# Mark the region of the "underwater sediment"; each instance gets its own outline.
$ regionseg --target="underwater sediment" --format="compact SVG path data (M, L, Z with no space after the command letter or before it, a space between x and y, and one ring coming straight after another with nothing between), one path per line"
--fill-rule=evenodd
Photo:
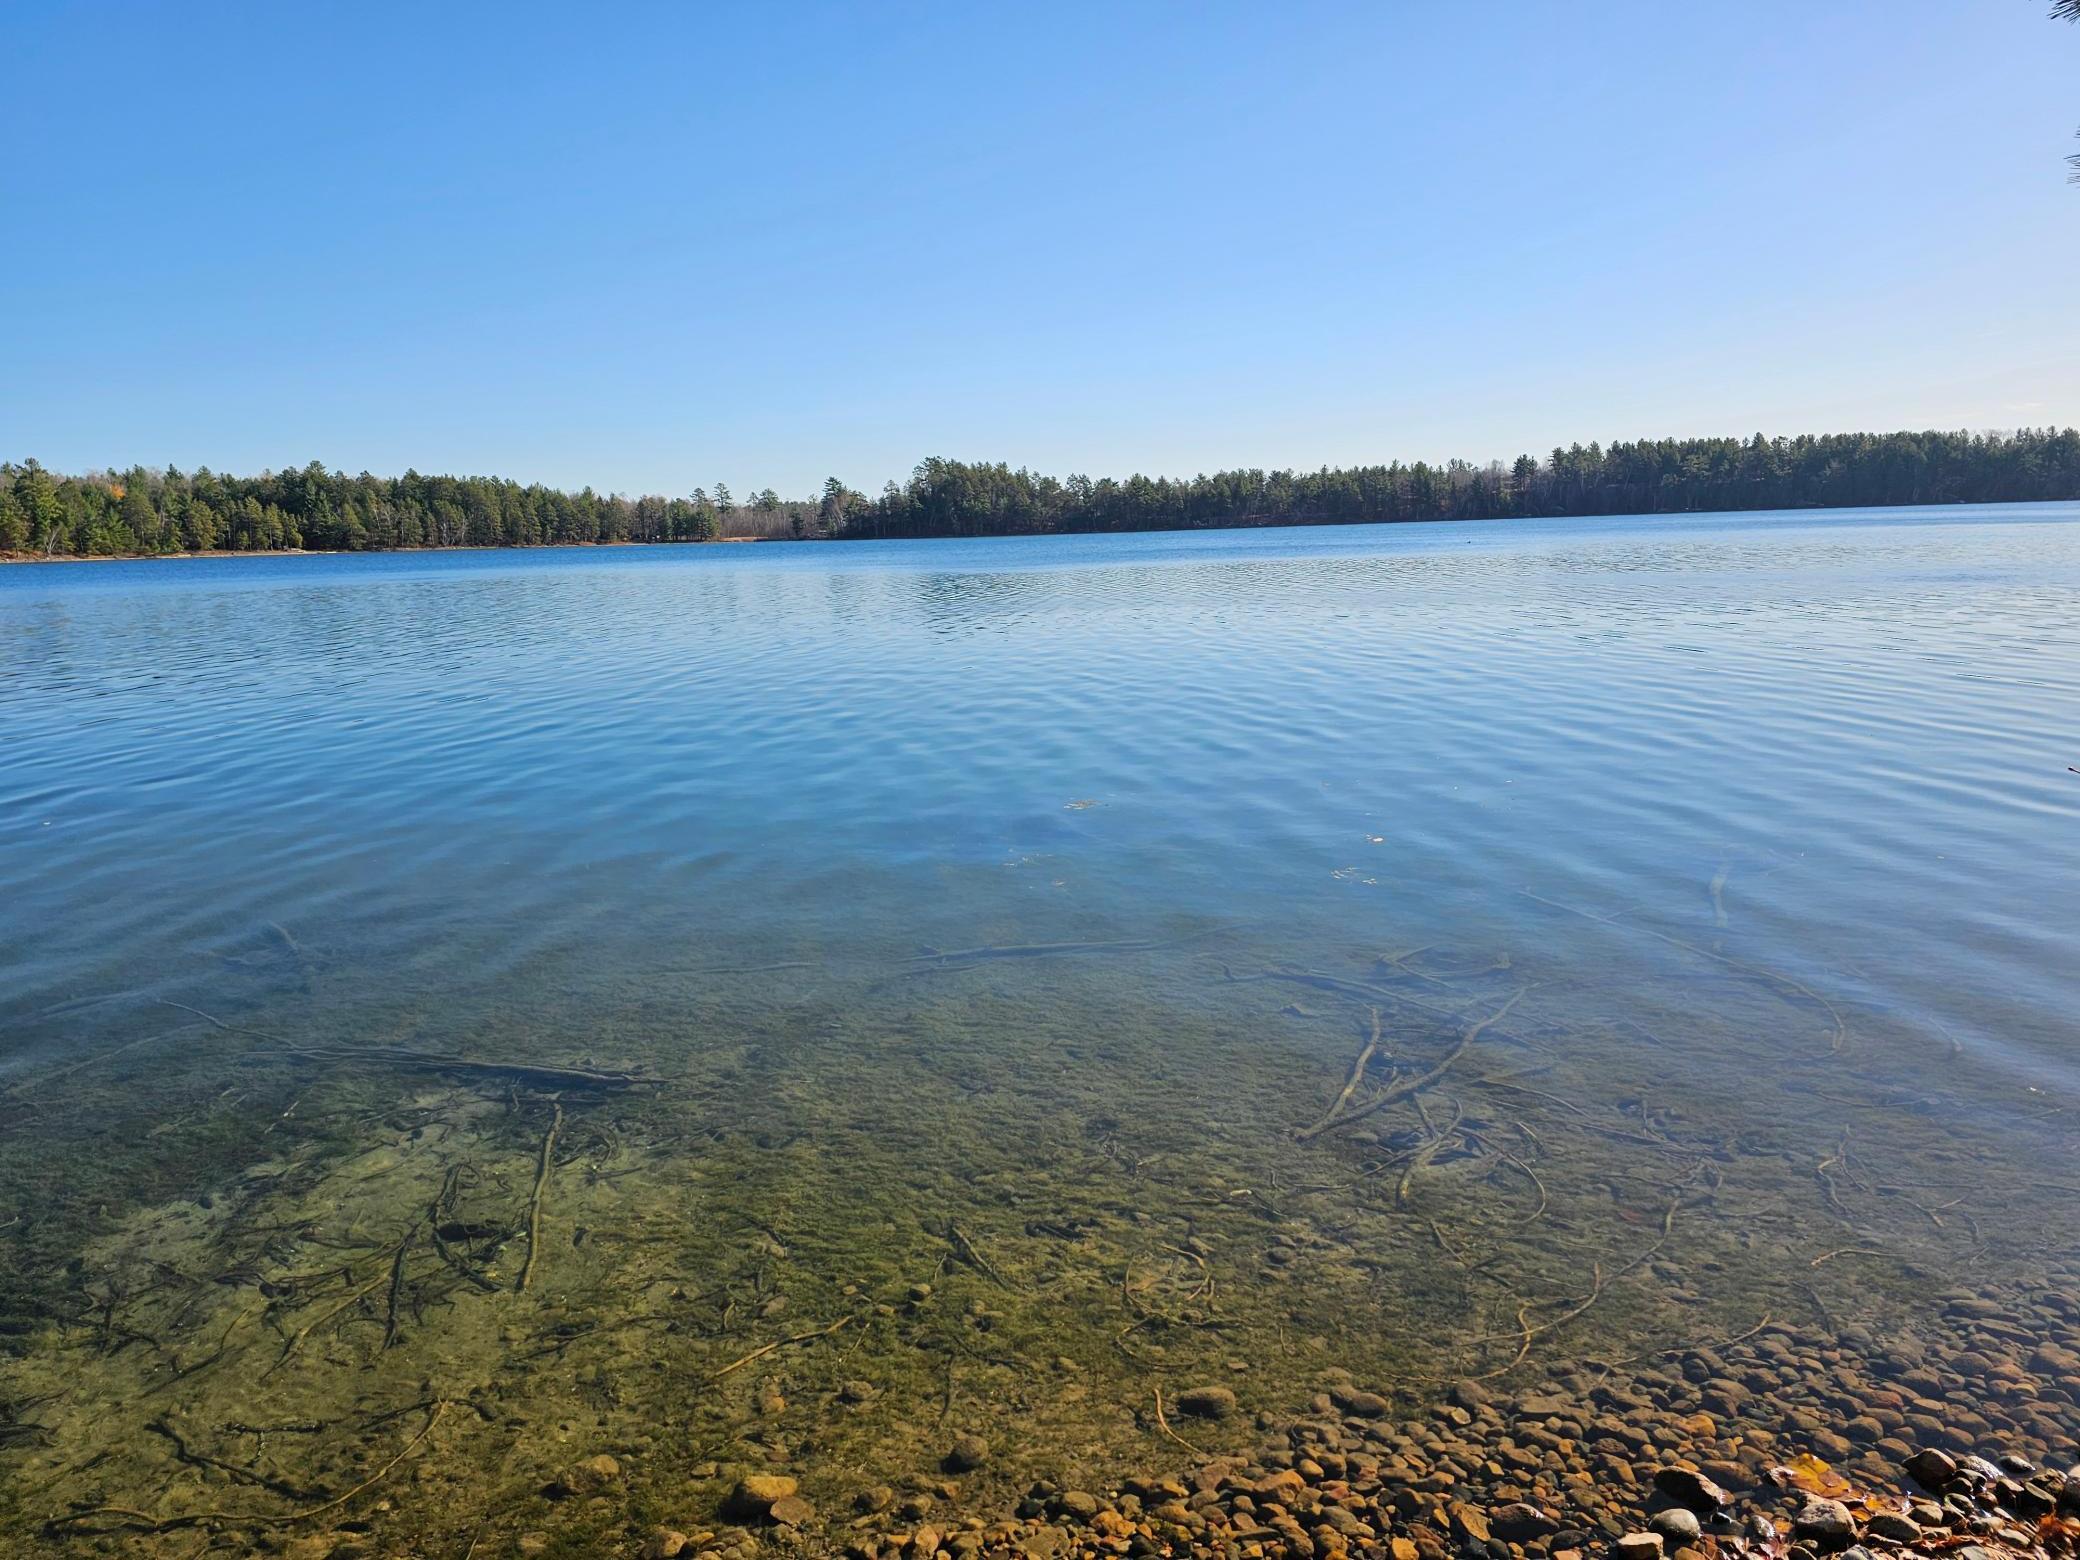
M1698 956L1712 982L1618 992L1539 950L1282 957L1198 926L1163 937L969 946L850 971L814 961L708 964L576 1047L556 1010L499 1012L463 1041L430 1038L408 991L344 1012L277 978L211 1007L150 1002L89 1057L9 1086L3 1530L21 1554L636 1555L684 1534L688 1553L1172 1552L1534 1556L1607 1549L1657 1516L1656 1475L1683 1463L1721 1486L1740 1519L1809 1491L1962 1535L1986 1485L1948 1516L1883 1498L1915 1452L2031 1460L2055 1507L2075 1436L2076 1303L2061 1104L1993 1113L1945 1056L1779 972ZM1703 1553L1771 1541L1707 1522ZM2014 1544L2037 1513L2013 1509L1984 1542ZM656 1043L683 1024L699 1047Z

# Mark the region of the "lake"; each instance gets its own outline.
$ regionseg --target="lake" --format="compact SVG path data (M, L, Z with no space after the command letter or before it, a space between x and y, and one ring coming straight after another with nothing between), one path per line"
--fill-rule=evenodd
M2019 1334L2067 1326L2030 1298L2080 1284L2080 1169L2080 504L958 541L174 560L0 568L0 1471L0 1522L97 1505L192 1511L211 1494L152 1422L276 1481L213 1498L279 1508L352 1485L431 1404L447 1405L440 1468L396 1492L384 1532L452 1537L513 1520L570 1457L615 1453L640 1507L767 1465L797 1472L820 1511L932 1467L957 1429L997 1449L968 1496L1146 1465L1178 1439L1155 1394L1225 1383L1250 1413L1296 1408L1335 1370L1414 1401L1466 1376L1518 1387L1777 1324L1877 1360L1963 1291L2014 1304ZM1246 1414L1191 1431L1196 1449L1250 1444ZM2070 1400L2036 1400L2015 1423L2080 1428Z

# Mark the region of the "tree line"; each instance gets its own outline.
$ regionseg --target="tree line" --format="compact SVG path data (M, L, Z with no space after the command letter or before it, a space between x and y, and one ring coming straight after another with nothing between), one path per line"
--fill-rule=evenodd
M49 556L107 556L211 551L342 550L712 541L726 535L834 539L1082 533L1276 525L1762 510L2080 499L2080 431L2045 428L2004 433L1928 432L1639 441L1557 447L1546 457L1476 465L1458 460L1296 471L1234 470L1188 478L1056 478L998 464L929 459L872 499L832 477L817 497L785 501L769 488L739 503L723 483L682 497L606 495L484 477L346 475L318 464L247 477L171 469L55 475L34 461L0 464L0 551Z

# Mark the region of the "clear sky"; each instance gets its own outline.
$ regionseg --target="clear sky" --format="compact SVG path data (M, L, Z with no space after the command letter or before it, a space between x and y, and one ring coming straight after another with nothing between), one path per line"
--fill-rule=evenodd
M1204 4L354 4L8 3L0 12L0 455L69 469L147 461L247 472L315 459L352 471L442 470L672 494L715 481L805 494L831 473L872 492L929 453L1095 475L1513 454L1596 437L2080 423L2080 191L2063 178L2080 118L2080 29L2045 20L2049 0L1571 0Z

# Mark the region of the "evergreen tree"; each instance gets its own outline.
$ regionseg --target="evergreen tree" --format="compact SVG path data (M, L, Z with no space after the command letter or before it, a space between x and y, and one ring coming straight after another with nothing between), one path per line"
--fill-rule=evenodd
M0 552L20 552L28 546L30 531L28 516L21 502L11 488L0 488Z

